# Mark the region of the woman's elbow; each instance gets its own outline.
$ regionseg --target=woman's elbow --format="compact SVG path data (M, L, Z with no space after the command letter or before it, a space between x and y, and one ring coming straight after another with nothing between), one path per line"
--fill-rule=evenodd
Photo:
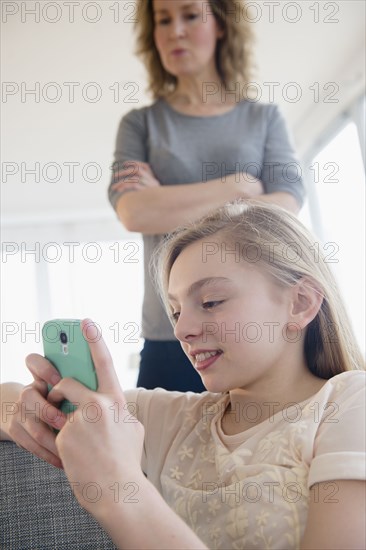
M128 232L140 232L141 230L139 226L140 225L138 221L139 217L134 210L127 197L123 194L118 200L115 207L118 218L124 227Z

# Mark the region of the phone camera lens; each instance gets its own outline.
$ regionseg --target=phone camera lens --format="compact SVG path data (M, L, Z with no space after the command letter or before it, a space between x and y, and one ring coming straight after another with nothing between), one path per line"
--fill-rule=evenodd
M66 344L67 342L67 336L65 332L61 332L60 335L60 339L63 344Z

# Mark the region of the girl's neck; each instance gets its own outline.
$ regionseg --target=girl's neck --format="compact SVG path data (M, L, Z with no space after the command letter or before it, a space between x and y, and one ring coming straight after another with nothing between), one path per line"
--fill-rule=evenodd
M294 380L284 377L275 381L264 383L254 388L239 388L230 391L230 398L228 406L222 419L222 427L224 432L228 435L232 435L243 432L291 406L294 408L298 404L310 398L318 392L324 385L327 381L314 375L305 367L301 376Z

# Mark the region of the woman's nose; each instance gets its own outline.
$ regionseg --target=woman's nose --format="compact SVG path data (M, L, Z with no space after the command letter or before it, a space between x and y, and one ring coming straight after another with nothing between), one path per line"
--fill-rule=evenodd
M184 21L180 18L173 18L171 22L170 33L170 37L174 39L184 37L186 34L186 26Z

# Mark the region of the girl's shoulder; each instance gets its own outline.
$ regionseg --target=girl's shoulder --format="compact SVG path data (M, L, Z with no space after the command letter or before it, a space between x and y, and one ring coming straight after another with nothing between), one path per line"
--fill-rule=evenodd
M349 370L334 376L327 381L320 391L328 391L333 394L346 395L351 394L354 392L363 392L366 388L366 371L362 370Z
M150 420L155 416L161 419L164 415L172 422L180 417L182 413L188 414L193 418L198 420L219 410L221 404L226 403L229 394L207 392L200 393L190 392L168 391L162 388L156 388L152 390L148 390L143 388L138 388L125 391L126 400L136 412L136 416L141 420Z
M307 400L305 406L310 408L315 403L321 403L324 414L325 419L331 410L337 411L337 417L341 417L351 409L354 409L355 415L364 414L366 403L366 372L362 370L354 370L341 373L330 378L314 396Z

